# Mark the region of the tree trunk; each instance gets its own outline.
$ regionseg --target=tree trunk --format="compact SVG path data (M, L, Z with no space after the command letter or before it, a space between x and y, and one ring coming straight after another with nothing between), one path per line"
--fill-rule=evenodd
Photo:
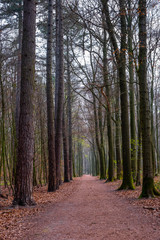
M22 28L23 24L22 7L22 0L19 1L18 22L18 32L19 30L18 37L18 53L17 70L17 75L16 92L16 105L14 121L15 129L15 137L13 143L16 150L15 152L14 150L13 165L13 173L12 180L14 183L15 179L16 170L17 152L17 143L18 139L19 125L20 105L20 94L21 76L21 59L22 41Z
M129 64L129 72L130 90L130 119L131 137L131 167L133 179L134 183L136 180L136 170L137 166L136 151L137 142L136 138L136 134L135 115L135 104L134 85L134 79L133 60L133 52L132 41L133 37L132 26L132 17L131 0L128 0L128 46Z
M107 1L103 0L101 0L103 7L106 19L108 33L112 44L114 49L118 70L120 84L121 102L121 117L122 125L121 123L122 133L122 145L123 167L123 181L121 186L120 189L134 189L132 177L131 172L131 163L130 146L129 125L128 103L128 93L126 79L126 13L124 5L124 0L119 0L120 8L121 33L121 50L119 51L117 43L114 32L114 29L110 19L109 10Z
M137 163L137 173L136 182L136 186L140 186L141 184L141 164L142 152L142 148L141 133L141 129L140 122L138 119L138 148Z
M63 39L62 20L62 1L60 0L56 0L56 83L55 90L56 88L55 97L55 145L56 165L56 187L58 190L60 183L61 185L61 173L60 164L61 160L62 140L62 122L63 108L64 92L63 73L64 72L63 65Z
M48 176L47 161L47 152L48 148L46 146L45 131L44 126L43 115L41 109L40 110L40 123L41 139L41 156L43 160L42 163L43 167L42 165L43 169L43 179L45 184L48 183Z
M146 0L139 0L139 75L140 97L140 114L142 130L142 139L143 161L143 179L142 192L140 197L143 198L153 197L155 195L160 195L154 186L153 174L152 157L151 131L151 117L149 101L149 94L147 82L147 40L146 19L146 8L147 10Z
M75 152L76 150L75 145L75 141L73 144L72 160L73 162L73 177L76 177L76 173L75 168L76 168L75 163Z
M1 162L0 166L1 164L1 170L3 165L3 178L5 187L7 186L7 182L6 165L6 142L5 125L5 112L6 114L5 109L4 88L4 83L2 81L2 75L0 78L0 82L1 98L1 104L2 108L1 119ZM2 69L1 65L0 68ZM2 71L1 69L0 72Z
M53 44L52 40L53 36L53 0L49 0L48 3L48 30L47 49L47 119L48 125L47 123L48 131L48 152L49 168L48 191L51 192L55 191L56 189L56 168L55 149L55 142L54 123L54 115L53 108L54 110L53 101L53 91L52 84L53 86L52 79L52 60Z
M108 99L107 119L107 128L108 138L108 142L109 150L108 148L109 154L109 162L108 173L108 177L107 181L114 181L114 156L113 139L112 127L111 116L111 101L109 85L108 75L107 64L107 56L106 39L106 31L104 28L104 33L103 50L103 75L105 87L107 99Z
M35 75L35 33L36 11L36 0L29 0L31 1L24 0L24 13L23 28L22 51L21 76L20 106L20 112L18 144L18 153L16 173L15 186L15 194L14 198L13 205L30 205L34 204L32 197L33 160L34 156L34 105Z
M15 118L16 126L16 136L18 140L19 124L20 107L20 92L21 76L21 57L22 41L22 27L23 23L22 10L21 11L22 5L22 1L19 2L18 20L18 26L19 24L18 29L19 33L18 34L18 45L19 43L18 55L17 72L17 80L16 97L16 114Z
M120 82L121 102L121 110L122 130L122 143L123 163L123 181L121 186L120 189L134 189L131 172L131 164L130 145L129 124L128 103L128 93L126 79L126 20L125 1L123 0L119 0L120 8L121 31L121 45L120 56L119 61L120 59L119 66L119 78Z
M2 46L0 43L0 82L2 85ZM0 178L1 180L1 175L2 163L2 159L0 162ZM0 187L0 195L1 193L1 185ZM2 93L2 87L1 89L1 95ZM0 36L1 38L1 33ZM0 128L2 129L2 127ZM2 130L0 131L2 132ZM2 96L1 97L2 99Z
M122 165L121 154L121 150L120 133L120 109L119 111L120 106L119 91L119 86L117 86L116 97L115 115L116 121L116 153L117 169L117 179L119 179L120 180L122 176Z
M71 98L71 87L70 70L70 66L69 49L69 39L67 35L67 96L68 102L67 106L68 108L68 128L69 144L69 160L70 176L70 180L72 180L73 163L72 158L72 115Z
M160 167L159 152L159 135L158 120L158 111L157 102L155 103L156 107L156 141L157 155L157 169L158 175L160 172Z
M156 161L155 156L155 139L154 124L154 119L153 114L154 108L153 110L154 100L154 89L153 85L154 83L154 70L152 64L151 67L152 76L151 89L151 102L150 100L151 104L150 103L151 107L151 135L152 151L152 156L153 172L153 176L155 176L155 159Z
M64 157L64 182L69 182L70 180L70 175L69 160L69 151L68 138L66 130L65 116L64 112L65 110L64 108L63 115L63 151L64 155L63 153Z
M105 161L104 148L100 142L99 138L98 123L97 117L96 104L95 96L93 94L93 98L94 114L95 127L96 141L97 148L99 155L99 161L100 165L99 163L100 166L99 167L100 179L106 179ZM100 121L100 117L99 115L99 119Z

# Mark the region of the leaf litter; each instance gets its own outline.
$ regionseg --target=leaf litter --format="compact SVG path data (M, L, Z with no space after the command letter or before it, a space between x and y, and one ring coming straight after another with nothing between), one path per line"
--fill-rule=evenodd
M23 239L23 235L25 230L27 230L26 221L25 223L26 217L33 216L37 215L40 212L44 211L47 206L52 205L58 203L68 197L75 192L77 188L81 183L81 181L77 181L81 178L77 178L69 183L63 183L60 187L60 189L53 193L47 192L47 186L39 187L34 188L33 196L35 201L36 201L37 205L33 207L21 207L13 209L9 207L12 205L13 198L6 189L2 188L1 189L3 196L9 196L6 198L0 198L0 240L10 239L14 240L19 239ZM141 185L134 190L120 191L116 191L116 196L122 198L127 199L129 204L134 206L135 205L142 207L145 215L153 215L160 219L160 197L145 199L138 199L141 192ZM114 187L114 189L118 189L118 187L122 182L119 180L111 183L105 183ZM154 182L160 182L160 177L156 177Z

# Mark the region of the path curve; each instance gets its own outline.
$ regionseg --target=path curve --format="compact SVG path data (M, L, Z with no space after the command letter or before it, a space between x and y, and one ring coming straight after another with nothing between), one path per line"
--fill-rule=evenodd
M66 199L49 207L43 212L42 212L35 217L31 217L29 220L31 223L28 234L22 239L31 240L107 240L152 240L150 239L160 240L160 226L156 217L149 215L150 216L145 216L141 207L132 205L125 199L117 196L113 185L105 183L99 180L95 177L84 175L83 177L78 179L77 189Z

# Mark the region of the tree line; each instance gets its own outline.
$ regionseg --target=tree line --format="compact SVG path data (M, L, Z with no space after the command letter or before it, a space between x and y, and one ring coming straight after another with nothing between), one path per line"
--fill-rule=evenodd
M0 169L1 183L13 191L14 195L13 205L30 205L35 204L32 196L33 186L47 184L49 192L56 191L63 181L68 182L76 176L81 176L86 173L111 181L122 178L122 183L119 189L135 189L134 183L139 186L142 182L142 190L141 197L152 197L159 194L154 185L154 176L160 172L159 145L160 107L159 88L159 35L158 24L159 14L158 9L159 3L155 1L138 0L139 2L132 0L120 0L116 3L111 0L88 1L76 0L68 1L54 0L42 1L28 0L2 1L0 7L1 28L0 33L0 72L1 104L0 118L1 122L0 135Z

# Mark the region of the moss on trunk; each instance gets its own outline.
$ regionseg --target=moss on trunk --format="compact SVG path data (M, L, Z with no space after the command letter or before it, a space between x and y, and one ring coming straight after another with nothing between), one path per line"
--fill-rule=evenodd
M121 186L117 189L120 190L129 190L127 189L134 190L135 189L132 178L132 176L128 177L130 178L124 180L124 178L122 183Z
M157 189L156 189L154 185L154 181L153 178L147 177L146 177L142 179L144 180L143 181L142 192L139 198L152 198L156 196L160 196L160 194Z

